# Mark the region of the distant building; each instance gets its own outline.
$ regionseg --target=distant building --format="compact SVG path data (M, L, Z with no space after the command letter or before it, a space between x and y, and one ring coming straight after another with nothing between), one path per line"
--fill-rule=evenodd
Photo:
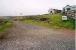
M61 10L55 9L50 9L47 11L51 14L54 14L61 13Z
M64 7L62 11L64 15L69 16L67 17L71 18L75 19L76 17L76 5L71 6L69 5L68 5Z

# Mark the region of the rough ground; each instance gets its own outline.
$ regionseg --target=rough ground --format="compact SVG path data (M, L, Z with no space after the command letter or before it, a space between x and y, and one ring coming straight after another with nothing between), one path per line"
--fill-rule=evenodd
M7 35L6 37L5 35L4 39L1 39L0 42L0 50L75 50L75 39L73 38L75 38L74 34L75 36L74 31L66 30L59 30L44 28L39 26L35 26L26 24L24 24L20 22L15 21L14 23L14 27L11 29L10 30Z

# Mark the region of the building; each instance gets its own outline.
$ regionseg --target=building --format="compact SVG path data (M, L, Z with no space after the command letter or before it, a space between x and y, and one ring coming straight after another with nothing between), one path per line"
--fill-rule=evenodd
M69 16L67 17L71 18L75 19L76 17L76 5L71 5L73 6L67 5L63 8L63 11L62 9L63 15Z
M55 9L50 9L47 11L51 14L54 14L61 13L61 10Z

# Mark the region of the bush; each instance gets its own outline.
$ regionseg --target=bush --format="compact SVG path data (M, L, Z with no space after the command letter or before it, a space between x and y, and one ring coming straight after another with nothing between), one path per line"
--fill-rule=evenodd
M40 18L40 21L46 21L50 19L47 18Z
M0 19L0 24L1 26L4 21L3 19Z

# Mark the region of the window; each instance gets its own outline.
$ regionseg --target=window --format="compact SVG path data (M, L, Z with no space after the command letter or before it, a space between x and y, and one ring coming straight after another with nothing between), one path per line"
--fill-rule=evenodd
M67 11L71 9L69 8L67 8Z

